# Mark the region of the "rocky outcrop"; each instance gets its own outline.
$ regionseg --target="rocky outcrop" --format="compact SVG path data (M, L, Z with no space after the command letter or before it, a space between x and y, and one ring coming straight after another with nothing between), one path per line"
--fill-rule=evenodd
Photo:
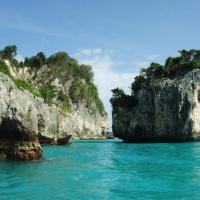
M115 139L115 138L112 132L109 131L105 133L106 139Z
M37 138L49 138L50 141L55 139L63 143L63 140L58 140L69 135L80 136L87 133L95 135L101 135L107 127L107 116L96 112L91 113L85 107L80 105L77 109L72 112L66 114L62 114L57 106L53 104L51 105L46 104L42 98L34 96L27 91L23 91L17 88L15 84L9 77L4 74L0 73L0 159L12 159L12 158L29 160L34 159L39 159L42 154L42 150Z
M47 103L46 104L43 98L34 97L35 105L32 106L38 111L37 116L38 124L39 124L38 128L39 138L54 138L55 140L58 138L64 137L67 135L71 135L75 138L79 138L80 139L84 137L92 139L99 138L107 131L108 125L108 117L106 111L100 112L94 102L90 102L90 108L84 101L76 103L72 102L71 98L69 98L71 108L68 112L63 111L61 105L63 104L55 97L50 107ZM68 96L69 90L73 80L73 76L71 79L64 81L60 80L60 78L54 75L52 69L50 70L48 66L43 66L42 68L35 70L31 70L29 67L17 68L11 65L9 61L5 61L7 65L12 76L21 80L25 80L37 87L45 80L51 83L56 89L61 90ZM26 95L29 92L25 91Z
M150 84L146 85L136 93L137 105L128 110L122 107L113 113L113 132L115 136L122 139L126 142L160 142L185 141L200 140L200 70L196 69L189 72L183 76L173 79L162 79L156 82L151 82Z
M37 160L41 158L42 156L43 151L37 138L33 140L12 139L11 138L3 137L5 138L0 138L0 160L14 159L19 160Z

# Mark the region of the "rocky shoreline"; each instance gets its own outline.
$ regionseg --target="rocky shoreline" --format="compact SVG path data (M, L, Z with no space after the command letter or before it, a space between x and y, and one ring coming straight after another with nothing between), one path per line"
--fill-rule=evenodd
M39 143L42 145L61 145L70 144L72 139L72 135L66 135L65 137L59 138L52 138L43 136L39 136Z
M74 137L72 140L72 135L67 136L63 138L57 138L59 139L51 138L39 138L41 139L36 138L31 140L13 139L7 138L1 138L0 141L0 160L38 160L42 158L43 150L42 151L42 146L51 145L64 145L71 144L73 140L74 141L79 141L79 140L83 141L90 140L97 140L97 141L101 140L110 139L114 139L114 137L109 133L108 135L104 136L85 135L81 137Z
M90 134L86 134L79 136L77 136L73 137L73 140L102 140L109 139L113 139L115 138L112 132L106 132L100 135Z

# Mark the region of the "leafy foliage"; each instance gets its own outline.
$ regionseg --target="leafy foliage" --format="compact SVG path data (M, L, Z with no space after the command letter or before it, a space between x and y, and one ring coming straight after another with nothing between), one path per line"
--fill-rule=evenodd
M116 88L112 90L113 95L112 96L110 100L111 103L114 111L116 111L120 108L122 107L126 109L130 109L134 107L136 104L137 106L137 100L134 95L129 95L125 94L125 93L122 89Z
M88 84L87 90L86 93L87 91L86 95L90 98L87 99L87 104L89 107L91 103L92 104L93 101L96 105L96 106L100 113L103 113L105 109L104 110L104 106L101 100L100 100L97 88L94 84Z
M5 74L10 77L11 77L11 74L9 68L4 61L0 60L0 72L4 73Z
M143 84L151 81L158 80L164 78L173 78L184 75L186 73L191 70L196 68L200 69L200 50L196 50L192 49L188 51L184 50L179 51L180 55L181 56L173 57L169 57L167 58L164 66L161 65L157 63L151 63L149 67L145 69L142 69L139 75L135 77L135 80L132 84L132 94L136 92L140 89Z
M16 45L8 45L7 47L6 45L4 49L0 51L0 56L2 59L6 59L11 60L17 55L17 49Z
M23 61L19 63L15 58L17 54L17 48L15 45L4 47L4 49L0 52L0 59L9 59L11 65L17 68L24 67L28 67L30 72L33 76L32 85L25 81L21 80L16 80L12 77L16 84L20 89L25 89L29 91L36 96L40 96L44 98L46 102L51 104L54 97L62 103L59 106L66 110L70 110L71 102L74 104L84 103L89 109L94 110L97 108L102 114L104 111L104 107L102 101L100 100L97 87L93 83L94 75L91 66L77 63L77 60L71 57L65 52L61 51L54 54L48 57L47 58L43 52L38 53L34 56L30 57L26 57ZM69 88L63 87L62 89L54 87L52 83L54 80L58 80L60 85L64 86L67 82ZM7 68L4 68L0 66L1 70L8 74ZM34 85L38 85L39 89L36 92Z
M0 60L0 72L4 73L5 74L12 79L17 87L18 88L23 90L27 90L35 96L40 96L39 91L32 85L26 81L24 80L14 78L11 74L9 68L5 63L5 62Z
M93 104L95 103L96 106L100 113L103 113L104 111L104 107L102 101L100 100L97 88L94 84L89 82L89 83L80 79L76 78L77 79L74 79L69 90L69 94L71 98L73 103L77 103L81 101L87 102L86 103L87 107L89 107Z
M38 90L32 85L26 81L24 80L19 79L15 79L14 81L16 85L19 89L26 90L33 94L35 96L40 96L40 94Z
M67 112L71 110L71 107L70 100L69 96L65 94L61 89L60 92L59 90L57 94L58 100L60 100L62 104L62 106L64 111Z
M145 80L144 76L140 75L135 77L135 81L132 83L131 87L132 91L136 92L140 90L142 86L146 83L146 78ZM133 92L132 93L133 95Z
M132 94L131 96L125 94L124 91L118 88L112 90L113 94L112 98L110 100L114 110L115 110L119 107L128 108L132 106L136 105L137 101L136 100L137 92L143 87L153 81L159 81L159 80L164 78L168 78L172 79L176 77L182 76L189 71L195 69L200 69L200 50L196 50L192 49L188 51L187 50L183 50L179 51L180 55L176 57L170 57L166 59L165 65L161 65L157 63L151 63L149 67L145 69L141 69L140 74L136 76L134 81L131 86Z
M39 52L39 54L38 52L36 56L29 57L31 58L26 57L23 64L25 65L23 66L26 66L37 69L42 67L46 62L46 57L43 52Z
M56 92L55 87L49 84L45 84L41 86L39 91L40 91L41 96L44 98L45 102L49 103L50 104L52 103L52 99L56 96Z

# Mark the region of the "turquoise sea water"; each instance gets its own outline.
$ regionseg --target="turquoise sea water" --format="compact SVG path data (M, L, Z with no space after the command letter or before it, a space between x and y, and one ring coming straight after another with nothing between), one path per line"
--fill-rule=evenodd
M74 142L73 144L65 146L52 146L44 147L45 152L44 156L48 160L40 161L23 162L9 161L0 161L0 200L48 200L55 199L86 200L94 199L103 200L111 199L115 200L138 199L193 199L197 200L200 199L200 143L196 142L192 143L156 144L126 144L111 140L109 141L92 141Z

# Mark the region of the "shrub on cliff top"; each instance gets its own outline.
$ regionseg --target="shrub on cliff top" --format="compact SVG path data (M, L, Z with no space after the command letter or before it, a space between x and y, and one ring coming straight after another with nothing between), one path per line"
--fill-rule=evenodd
M149 67L142 69L139 75L135 77L135 81L132 84L132 94L133 94L139 90L143 84L143 83L161 79L164 78L169 78L171 79L183 75L189 71L195 69L200 69L200 50L196 50L192 49L188 51L187 50L183 50L179 51L180 55L181 56L173 57L168 57L165 62L163 66L157 63L151 63Z
M45 54L42 52L40 52L35 55L37 56L33 56L29 58L27 56L24 60L24 61L23 65L28 67L37 69L42 67L47 62Z
M38 93L44 98L46 102L51 103L54 97L60 98L59 93L56 89L51 86L52 81L57 79L61 85L65 85L69 80L69 84L72 81L69 91L63 91L65 95L70 95L66 97L71 99L73 103L77 104L81 102L85 102L88 108L92 110L96 110L96 107L102 114L104 111L104 107L102 102L99 96L98 91L94 83L94 75L91 66L82 64L79 64L77 60L71 57L65 52L58 52L48 57L42 52L37 53L36 55L31 57L27 57L20 63L15 59L17 47L14 45L3 49L0 53L0 59L5 59L5 52L8 52L6 58L10 57L9 58L12 67L28 67L29 71L33 73L33 80L37 85L39 82L40 88ZM25 88L31 92L34 93L30 87L28 87L28 84L22 81L16 81L16 83L21 89ZM40 68L43 73L37 73ZM4 73L9 73L8 71ZM65 102L67 101L65 97ZM8 48L12 47L11 49Z
M5 62L0 60L0 72L1 72L5 74L14 81L14 82L18 89L25 90L29 91L31 93L35 96L40 96L39 91L32 85L26 81L24 80L14 78L11 74L9 68L6 64Z
M141 70L139 75L135 77L134 81L131 86L132 94L131 96L125 94L124 91L118 88L112 90L113 94L112 99L111 97L110 101L113 107L113 109L115 109L119 107L128 108L132 106L136 105L137 101L136 102L137 92L148 83L156 81L158 81L163 78L168 78L172 79L177 77L182 76L189 71L195 69L200 69L200 50L196 50L192 49L188 51L187 50L183 50L179 51L180 55L176 57L171 57L167 58L165 63L163 66L157 63L151 63L149 67L142 69Z
M7 59L11 61L17 54L17 49L16 45L7 45L9 46L5 46L4 49L0 51L0 57L3 59Z
M112 90L112 94L113 93L111 98L110 101L112 105L114 111L116 111L120 108L129 109L133 108L136 104L137 106L137 100L134 95L129 95L125 94L125 93L122 89L116 88Z

